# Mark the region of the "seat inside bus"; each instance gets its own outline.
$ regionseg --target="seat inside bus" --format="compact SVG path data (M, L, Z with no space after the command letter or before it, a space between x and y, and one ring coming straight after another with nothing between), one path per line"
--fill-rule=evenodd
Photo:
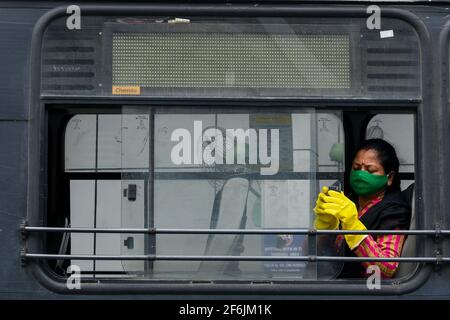
M415 184L413 183L402 192L406 200L410 203L411 207L411 218L409 230L414 230L416 226L415 201ZM410 234L406 239L402 250L401 257L412 257L416 256L416 236ZM395 278L403 278L408 276L412 274L419 265L416 263L404 262L399 264L399 266L395 275Z
M247 217L247 203L250 186L249 180L241 177L234 177L227 180L215 197L211 216L210 229L245 229ZM210 234L208 238L204 254L206 256L216 255L214 256L226 255L239 256L243 251L243 235L227 234ZM217 272L227 274L234 274L239 273L239 263L236 261L202 261L198 269L199 272Z

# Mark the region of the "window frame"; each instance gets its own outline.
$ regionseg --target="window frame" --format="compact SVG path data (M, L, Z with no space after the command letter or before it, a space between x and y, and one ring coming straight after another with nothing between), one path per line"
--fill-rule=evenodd
M55 277L41 261L29 260L27 264L38 281L50 290L62 293L97 294L125 294L129 293L140 294L156 293L195 294L270 294L349 294L375 294L367 288L364 280L346 281L333 281L291 284L273 284L269 283L247 284L213 284L209 286L201 283L182 284L121 281L83 283L83 288L77 292L68 290L63 279ZM28 224L38 226L44 221L46 204L48 132L48 108L60 103L67 103L67 98L40 97L40 61L43 33L50 22L54 19L65 15L66 7L59 7L46 13L37 23L33 32L31 56L30 97L30 116L34 119L30 123L29 173ZM366 17L365 7L322 8L286 6L272 6L268 9L263 7L222 6L210 7L197 6L179 7L148 5L144 6L81 6L83 14L119 15L128 14L142 15L144 11L153 15L164 14L203 15L208 13L222 15L264 16L355 17ZM427 142L432 140L431 136L425 137L425 121L432 117L423 112L424 105L432 105L433 97L431 92L422 91L422 100L391 100L387 101L348 99L339 100L327 99L315 99L315 105L326 105L327 110L336 107L362 110L367 109L381 112L383 108L395 107L406 110L412 109L417 116L417 138L415 142L416 172L421 172L419 166L424 166L422 144L425 138ZM420 39L422 76L422 83L431 83L431 71L428 65L431 57L429 36L423 24L413 13L402 9L384 8L384 15L405 21L414 27ZM400 294L410 292L421 286L431 273L431 266L425 264L417 274L411 276L409 280L400 283L396 280L388 280L386 285L374 293L383 295ZM74 99L69 103L88 111L88 106L97 103L113 105L119 104L146 104L175 105L180 102L173 99L127 99L121 98L109 101L105 98L100 97L93 99ZM274 100L261 99L255 100L235 99L228 101L221 99L193 99L182 103L197 105L211 103L227 105L231 104L268 105L273 106L274 102L284 105L294 104L297 108L300 104L307 105L314 101L307 99ZM416 175L417 193L416 201L418 216L423 216L426 220L422 226L429 225L431 217L425 216L422 204L417 201L418 197L431 198L427 190L423 190L423 181L432 178ZM41 252L44 242L42 235L34 235L27 238L26 247L28 251ZM428 245L426 252L431 252Z
M441 98L440 104L441 108L441 119L450 119L450 19L443 26L439 35L439 42L440 72L439 74L441 87L435 89L437 93L439 93ZM442 202L442 213L437 217L439 222L443 225L440 226L448 228L450 219L450 205L445 201ZM450 148L447 144L443 144L442 156L444 160L442 172L448 172L450 169ZM450 247L440 245L439 249L443 256L448 256L450 253ZM445 194L445 191L450 190L450 183L449 179L444 179L442 182L443 186L443 190L442 194ZM445 137L450 135L450 129L448 125L442 125L442 136Z

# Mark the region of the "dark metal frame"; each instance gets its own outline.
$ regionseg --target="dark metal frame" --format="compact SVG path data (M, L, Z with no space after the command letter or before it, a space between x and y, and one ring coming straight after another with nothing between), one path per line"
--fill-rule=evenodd
M400 283L395 280L376 292L368 290L364 282L359 281L342 283L313 281L306 286L301 284L264 283L254 286L226 283L217 283L205 285L192 283L188 287L184 284L147 283L128 281L101 283L83 283L83 289L77 292L68 290L64 281L56 279L37 261L31 261L28 266L39 282L49 289L61 293L96 294L157 293L234 294L317 294L375 294L379 295L402 294L413 291L422 285L433 271L430 265L425 265L417 275L408 281ZM439 171L429 165L417 155L427 154L427 160L435 158L442 159L438 142L440 127L436 128L433 120L439 112L432 108L436 99L430 68L432 55L429 34L423 22L411 12L405 10L386 7L382 12L384 16L405 21L414 27L420 38L422 65L422 83L431 83L431 89L422 93L423 100L417 109L418 121L418 137L416 144L416 161L418 170L421 174L416 176L417 196L417 212L422 215L426 206L427 213L436 212L436 217L424 216L423 226L433 228L433 222L440 220L439 212L441 196L423 188L424 181L430 184L439 180ZM54 18L64 16L66 7L58 7L43 15L33 30L31 58L30 95L29 150L28 223L32 226L40 226L44 221L42 214L45 210L45 199L39 190L46 190L46 179L42 169L46 169L46 116L45 101L40 99L40 68L42 37L47 26ZM99 14L104 15L204 15L249 17L367 17L365 7L333 7L325 8L290 6L255 6L189 5L105 6L81 6L82 14L87 15ZM31 233L26 240L24 250L31 252L39 252L43 239L37 234ZM200 99L204 102L210 101L232 103L240 99ZM82 103L88 99L92 102L92 98L68 97L59 100L66 102L75 99ZM359 102L369 106L370 103L349 98L348 102L357 106ZM133 99L133 103L148 103L149 99L144 97L140 99ZM100 104L109 103L107 98L103 97L97 100ZM300 99L281 99L285 102L296 102ZM331 104L346 103L342 101L325 101ZM435 246L427 246L426 251L431 253ZM262 99L251 103L271 103ZM187 102L181 99L171 99L172 104L178 101ZM129 100L125 99L116 99L116 103ZM412 101L402 101L410 106ZM396 105L402 102L393 100ZM424 109L426 104L430 109ZM379 105L376 101L373 106ZM428 135L423 137L425 131Z
M125 234L129 233L136 234L149 234L153 235L162 234L227 234L256 235L279 234L288 233L294 235L309 235L313 236L320 235L371 234L375 234L386 235L390 234L411 235L434 235L436 240L444 236L450 236L450 230L363 230L326 230L304 229L267 229L261 230L257 229L253 230L249 229L167 229L153 228L143 229L121 228L116 229L94 228L34 227L29 227L23 224L21 231L24 237L33 232L50 232L108 234ZM155 261L159 260L174 261L306 261L310 262L325 261L374 262L378 261L419 262L419 263L428 262L443 263L450 262L450 257L415 257L381 258L348 257L322 256L313 255L305 256L237 256L210 256L178 255L159 255L155 254L143 255L121 255L115 256L107 255L51 254L29 253L24 252L22 255L22 260L33 259L45 259L106 260L142 260Z
M438 77L438 83L442 84L436 90L439 97L440 97L441 115L442 122L447 125L442 125L442 137L448 137L450 134L450 127L448 124L450 121L450 21L447 21L442 30L439 37L438 64L441 68L435 73ZM450 169L450 148L447 142L444 146L445 149L442 152L442 172L448 172ZM443 179L442 183L443 187L440 193L440 197L445 200L447 196L445 190L450 190L450 183L449 179ZM442 226L449 227L450 219L448 216L442 216L438 221L439 225ZM445 248L441 242L436 250L446 255L450 254L450 248L447 244ZM442 212L450 212L450 206L446 200L442 204Z

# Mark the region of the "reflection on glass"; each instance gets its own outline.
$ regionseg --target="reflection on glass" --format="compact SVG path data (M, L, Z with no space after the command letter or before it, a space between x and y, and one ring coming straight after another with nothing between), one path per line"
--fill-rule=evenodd
M414 137L414 114L376 114L370 121L367 127L366 136L367 139L376 138L384 139L394 146L398 156L400 164L400 172L414 172L414 139L411 138Z
M320 186L342 181L344 166L344 136L340 113L274 109L242 113L230 110L213 111L195 110L181 112L168 109L147 109L139 111L124 108L124 114L106 115L78 115L69 122L66 134L66 171L89 170L99 173L118 172L117 179L90 181L101 197L91 199L83 205L92 209L85 219L80 213L82 207L72 206L71 219L81 225L96 220L96 226L115 228L226 229L286 229L282 234L250 235L201 234L195 235L171 234L145 235L139 234L97 235L94 251L98 254L142 255L146 254L186 256L242 256L291 257L313 255L324 249L320 243L313 245L306 235L291 235L289 229L310 228L313 222L312 208ZM153 262L133 261L103 261L90 267L94 271L114 271L126 276L160 279L211 280L292 280L333 278L336 265L309 263L298 261L170 261L158 260ZM82 199L83 187L72 181L71 199ZM72 251L83 241L95 241L72 236ZM337 255L332 249L327 255ZM77 124L84 130L75 129Z

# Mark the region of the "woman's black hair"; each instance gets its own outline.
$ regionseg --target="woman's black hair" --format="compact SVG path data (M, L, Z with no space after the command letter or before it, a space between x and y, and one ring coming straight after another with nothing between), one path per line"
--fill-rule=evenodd
M377 152L378 158L386 173L394 172L394 177L392 185L386 188L386 192L399 191L400 189L400 183L401 181L399 175L399 161L395 149L391 144L386 141L382 139L369 139L362 142L358 148L357 153L361 150L374 150Z

